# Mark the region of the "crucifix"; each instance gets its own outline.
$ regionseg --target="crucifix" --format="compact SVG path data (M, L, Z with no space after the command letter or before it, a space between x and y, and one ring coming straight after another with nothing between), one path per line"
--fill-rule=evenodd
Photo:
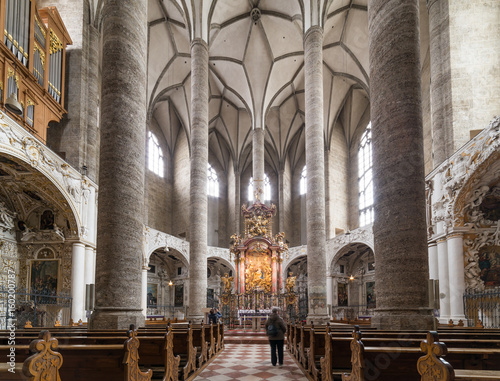
M259 185L259 181L260 182L264 181L260 179L255 179L253 180L254 184L257 183L255 187L254 194L255 200L256 202L260 202L260 194L264 193L263 192L262 189Z

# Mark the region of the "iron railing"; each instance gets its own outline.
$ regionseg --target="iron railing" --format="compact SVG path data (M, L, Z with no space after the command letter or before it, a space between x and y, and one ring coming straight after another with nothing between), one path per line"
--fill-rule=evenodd
M57 319L62 325L68 325L71 316L72 298L69 293L52 293L45 291L12 289L0 288L0 328L5 329L12 324L21 329L29 320L33 327L53 327Z
M497 288L488 289L481 291L476 291L470 290L465 293L463 298L464 302L464 309L468 326L477 326L480 320L485 328L500 328L500 287L495 287Z

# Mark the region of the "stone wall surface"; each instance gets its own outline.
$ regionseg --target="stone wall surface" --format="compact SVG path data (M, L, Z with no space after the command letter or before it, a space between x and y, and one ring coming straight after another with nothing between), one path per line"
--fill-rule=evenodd
M449 2L450 32L450 49L453 119L454 140L453 145L455 151L470 140L470 131L483 128L496 116L500 114L500 32L500 2L493 0L455 0Z

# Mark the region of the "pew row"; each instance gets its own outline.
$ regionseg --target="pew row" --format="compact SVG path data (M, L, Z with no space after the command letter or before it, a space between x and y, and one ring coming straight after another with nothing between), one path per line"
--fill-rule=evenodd
M462 347L446 348L446 344L438 342L438 335L435 331L428 333L426 339L421 342L420 347L398 345L394 346L387 346L367 347L361 340L361 333L356 326L350 344L352 369L350 373L343 373L342 381L385 380L390 381L403 379L407 381L418 380L446 381L459 380L475 380L500 379L500 348L476 348ZM479 369L463 369L465 365L470 364L472 360ZM444 361L441 356L448 354L448 361ZM453 371L458 368L462 370ZM326 377L322 379L333 379ZM426 353L423 357L422 352Z

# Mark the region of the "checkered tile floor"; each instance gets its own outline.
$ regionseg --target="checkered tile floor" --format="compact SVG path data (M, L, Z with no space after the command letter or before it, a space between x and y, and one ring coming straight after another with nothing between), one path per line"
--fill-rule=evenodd
M197 376L194 381L230 381L234 380L243 381L253 381L270 380L275 381L296 380L307 381L307 379L297 365L285 348L284 351L284 364L282 367L276 366L272 366L270 358L270 348L269 344L253 344L249 345L235 344L225 344L225 348L212 363Z

